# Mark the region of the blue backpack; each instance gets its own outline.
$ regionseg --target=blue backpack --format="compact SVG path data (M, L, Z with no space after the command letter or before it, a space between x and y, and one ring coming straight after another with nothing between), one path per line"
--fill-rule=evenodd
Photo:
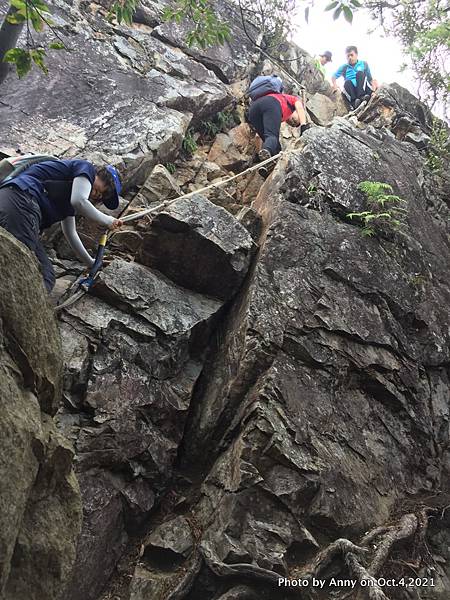
M10 180L19 175L29 167L40 162L52 160L57 160L56 157L49 155L36 155L26 155L22 157L15 157L12 163L7 158L2 160L0 164L0 187L10 182Z
M259 76L254 79L251 83L248 89L247 94L251 99L251 100L255 100L261 97L271 93L282 93L283 89L283 83L280 77L276 75L269 75L265 76Z
M14 178L18 176L31 166L42 162L59 159L50 155L26 155L22 157L15 157L12 163L6 158L0 161L0 188L9 185ZM49 197L59 199L62 197L70 196L72 185L72 181L58 180L47 180L42 183Z

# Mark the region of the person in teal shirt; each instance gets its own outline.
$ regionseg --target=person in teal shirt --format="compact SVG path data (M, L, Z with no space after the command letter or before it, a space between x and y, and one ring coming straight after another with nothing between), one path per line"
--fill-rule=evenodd
M343 76L345 79L343 93L352 108L355 109L360 105L362 101L369 99L372 93L377 87L373 79L368 63L358 59L358 51L356 46L348 46L345 51L347 59L347 63L339 67L332 77L333 89L338 90L336 80Z

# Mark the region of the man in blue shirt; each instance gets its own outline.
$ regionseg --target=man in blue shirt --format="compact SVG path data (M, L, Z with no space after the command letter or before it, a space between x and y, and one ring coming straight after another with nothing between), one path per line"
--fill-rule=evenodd
M336 80L342 76L345 80L343 93L354 110L360 105L362 101L369 99L372 93L377 87L373 79L367 62L358 59L358 51L356 46L348 46L345 51L347 58L347 63L338 68L332 77L333 89L338 90Z
M63 233L77 256L89 267L95 262L85 249L76 231L75 215L80 214L107 228L114 229L121 226L122 222L97 210L92 203L100 201L109 209L118 208L121 189L120 179L117 171L113 166L97 167L85 160L61 160L55 159L33 164L15 177L9 177L0 184L0 224L33 252L39 261L45 285L48 291L52 291L55 281L53 267L39 238L40 232L57 222L61 222Z

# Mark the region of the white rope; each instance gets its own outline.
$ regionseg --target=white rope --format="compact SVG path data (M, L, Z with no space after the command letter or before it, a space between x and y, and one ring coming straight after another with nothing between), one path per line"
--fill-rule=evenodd
M143 217L157 211L170 205L176 201L182 199L187 198L214 188L222 186L250 172L257 170L263 166L279 159L283 154L282 152L261 162L235 175L231 176L202 188L179 196L169 201L163 202L156 206L137 213L131 214L119 219L123 222L129 222Z
M199 189L177 197L168 201L163 202L152 208L117 219L123 222L129 222L143 217L157 211L170 205L178 200L192 196L214 188L222 186L229 182L270 163L278 159L282 156L283 152L280 152L279 154L260 162L236 175L230 176L222 180ZM64 302L54 308L55 312L58 312L70 306L83 296L87 291L83 289L80 289ZM118 229L113 231L107 230L106 232L108 241L119 231ZM95 278L97 277L98 273L97 271Z

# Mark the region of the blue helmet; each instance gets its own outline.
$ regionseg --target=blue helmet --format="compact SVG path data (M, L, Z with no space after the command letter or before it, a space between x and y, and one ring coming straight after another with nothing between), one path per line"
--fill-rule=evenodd
M112 210L116 209L119 205L119 196L122 190L122 185L120 179L119 174L116 168L110 164L105 167L112 176L114 181L115 189L113 195L103 201L106 207Z

